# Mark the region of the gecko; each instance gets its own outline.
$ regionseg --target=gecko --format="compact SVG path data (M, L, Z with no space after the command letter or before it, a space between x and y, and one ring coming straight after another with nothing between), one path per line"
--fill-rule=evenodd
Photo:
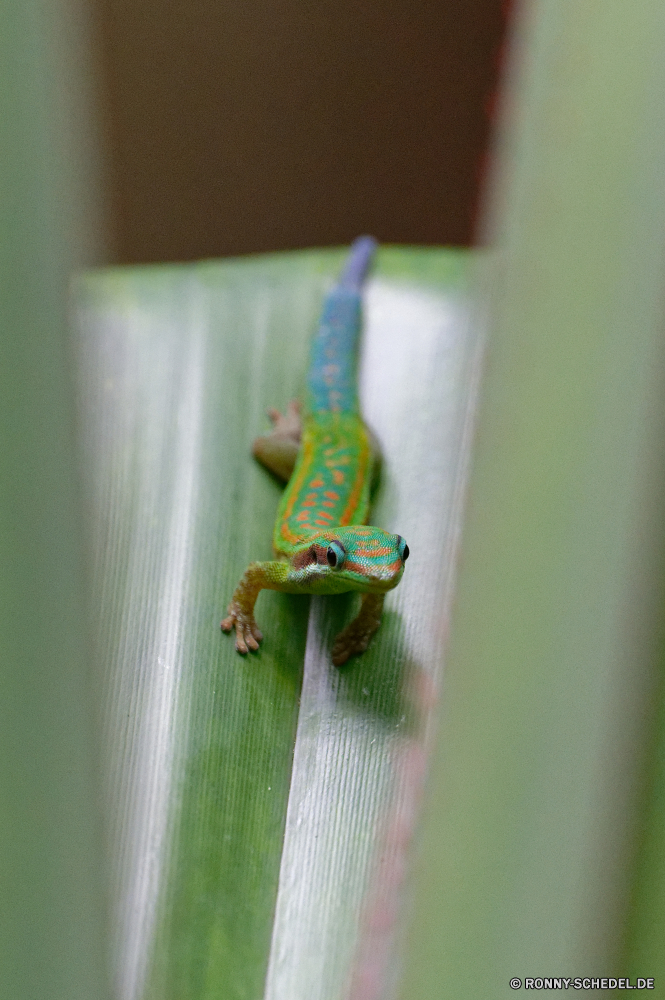
M288 481L280 502L273 534L274 561L251 562L237 585L220 628L227 633L235 628L237 652L256 651L263 638L254 616L254 606L261 588L296 594L327 595L353 591L361 592L360 612L334 640L331 660L336 667L366 650L380 623L385 594L399 583L410 551L404 537L367 524L371 493L378 476L381 454L376 440L361 417L358 392L358 351L362 319L362 287L376 248L375 239L362 236L353 243L339 279L325 299L320 324L312 344L304 407L293 401L284 414L269 409L272 431L254 441L253 456L280 478Z

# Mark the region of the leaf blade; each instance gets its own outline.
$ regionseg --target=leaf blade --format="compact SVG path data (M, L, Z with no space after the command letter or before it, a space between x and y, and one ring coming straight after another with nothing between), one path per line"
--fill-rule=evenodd
M117 270L86 277L79 286L81 411L83 415L102 660L107 674L108 804L118 818L110 834L115 854L116 971L119 988L129 997L260 997L268 965L273 925L306 640L307 600L263 592L256 609L266 638L259 653L242 659L218 624L235 583L250 559L269 557L271 529L281 487L250 459L250 440L263 428L263 410L298 396L324 287L334 276L344 253L329 251L188 266ZM469 254L451 251L408 251L381 249L376 287L368 293L370 326L365 394L374 422L380 424L387 392L393 393L393 433L376 513L380 524L402 519L417 531L424 499L418 489L401 498L397 453L409 446L409 430L398 427L412 404L414 379L427 403L424 427L446 426L435 372L450 369L450 351L440 349L441 324L452 323L457 353L468 351L468 328L449 315L453 299L464 312ZM389 751L370 767L371 786L351 808L353 773L343 766L344 733L334 744L335 768L320 773L324 784L336 773L336 801L350 806L342 855L323 851L323 869L346 883L352 906L332 908L317 937L307 934L306 919L317 899L311 894L289 928L290 940L307 938L310 958L328 937L317 980L322 996L339 996L356 960L364 901L380 838L377 824L393 780ZM375 648L340 675L335 714L343 727L360 718L364 739L394 743L393 729L405 733L409 725L401 687L405 652L398 619L389 611ZM399 347L406 316L420 301L429 354ZM394 339L389 377L371 388L382 355L381 329ZM324 789L318 785L309 819L326 824ZM302 955L290 957L300 990L315 987L300 974ZM426 435L417 449L419 465L432 466ZM453 374L463 392L453 406L462 417L468 388ZM325 841L334 849L334 824L330 816ZM455 424L455 449L459 450L462 423ZM388 322L401 301L400 323ZM331 602L333 617L349 605ZM436 484L429 482L429 502L436 500ZM418 553L408 563L417 578Z

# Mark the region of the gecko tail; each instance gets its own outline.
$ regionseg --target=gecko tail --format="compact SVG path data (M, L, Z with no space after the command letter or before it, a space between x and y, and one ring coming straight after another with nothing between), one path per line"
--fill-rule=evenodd
M360 291L377 247L377 242L372 236L361 236L352 243L345 265L338 282L338 287L355 291Z
M310 413L341 412L358 415L359 411L357 384L358 341L360 337L362 305L362 285L377 245L373 238L365 236L356 240L352 245L340 278L326 298L318 331L313 341L307 383L306 411Z

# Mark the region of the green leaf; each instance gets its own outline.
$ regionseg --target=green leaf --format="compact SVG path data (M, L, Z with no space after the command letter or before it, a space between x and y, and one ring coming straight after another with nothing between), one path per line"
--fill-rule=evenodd
M249 560L269 558L272 527L281 486L250 458L251 439L266 426L265 410L300 395L323 294L342 262L343 251L308 252L194 265L120 269L88 274L77 283L78 379L98 638L105 693L106 798L112 859L116 985L125 998L270 998L342 997L349 982L369 976L374 958L365 951L377 919L395 904L421 771L423 702L437 683L441 657L441 621L449 596L478 346L469 326L468 289L471 255L464 251L382 248L368 291L362 365L362 407L384 446L384 472L372 519L406 536L411 554L404 580L388 601L385 619L371 650L340 672L330 665L331 636L352 610L353 598L323 599L310 603L304 598L263 591L256 609L265 640L257 654L241 658L218 626L235 584ZM386 950L396 927L390 918L381 945Z

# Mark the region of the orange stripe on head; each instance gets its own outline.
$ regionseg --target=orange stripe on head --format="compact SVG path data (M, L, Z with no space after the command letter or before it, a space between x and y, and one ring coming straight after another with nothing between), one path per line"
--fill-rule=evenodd
M309 483L309 487L317 489L325 485L325 483L321 476L317 476Z
M328 490L324 492L324 496L332 500L338 501L340 498L339 494L333 491Z
M391 547L373 548L364 548L356 547L354 550L354 556L363 556L371 558L390 555L393 550Z
M344 564L344 568L351 571L363 576L368 576L368 569L366 565L361 563L350 560L347 559Z
M345 475L342 471L337 469L333 469L332 474L333 482L337 485L341 485L345 479Z
M347 560L344 565L346 569L350 570L364 576L373 575L368 572L368 567L361 563L351 560ZM396 573L402 566L402 561L399 559L388 566L383 566L380 568L384 571Z

